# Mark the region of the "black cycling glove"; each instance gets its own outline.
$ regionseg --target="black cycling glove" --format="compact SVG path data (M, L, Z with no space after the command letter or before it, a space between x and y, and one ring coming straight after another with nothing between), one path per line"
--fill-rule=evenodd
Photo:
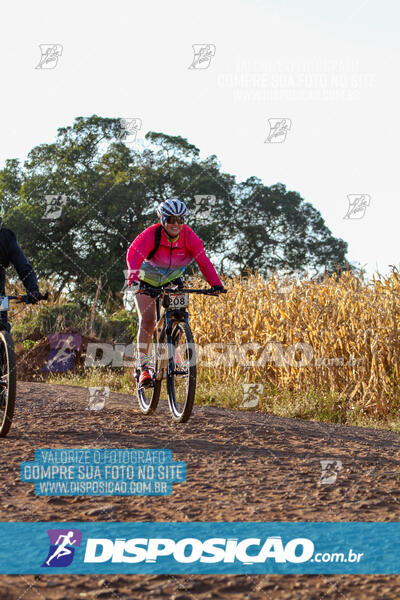
M215 285L211 287L211 291L216 292L220 292L224 291L225 288L221 285Z
M42 297L41 293L37 290L33 291L28 291L27 294L27 299L29 304L36 304Z

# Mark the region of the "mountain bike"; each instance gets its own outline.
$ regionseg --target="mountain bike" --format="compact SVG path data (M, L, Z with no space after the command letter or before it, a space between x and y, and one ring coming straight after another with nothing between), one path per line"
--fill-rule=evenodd
M189 314L188 310L189 294L218 295L210 289L186 289L178 287L165 287L155 288L150 289L142 288L136 293L143 293L156 297L156 325L149 353L149 371L152 376L151 387L139 388L138 383L140 375L140 369L136 367L135 374L137 385L137 395L140 408L145 415L154 413L158 405L161 390L162 380L166 379L169 408L172 414L174 421L184 423L190 418L195 397L196 381L196 355L192 332L189 323ZM227 293L225 288L220 293ZM161 305L164 309L161 315Z
M14 413L16 394L16 366L13 340L10 331L11 327L8 321L9 300L16 300L16 303L25 303L29 304L29 295L23 295L13 296L0 296L0 437L5 437L8 433L11 426ZM48 292L40 296L38 300L48 300Z

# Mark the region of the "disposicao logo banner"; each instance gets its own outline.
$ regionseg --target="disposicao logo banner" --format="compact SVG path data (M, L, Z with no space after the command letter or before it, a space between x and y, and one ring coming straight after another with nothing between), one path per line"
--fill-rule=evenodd
M253 574L273 573L280 574L400 574L400 523L258 523L218 522L168 523L158 522L130 523L89 522L55 523L0 522L0 574L60 573L91 574L151 574Z

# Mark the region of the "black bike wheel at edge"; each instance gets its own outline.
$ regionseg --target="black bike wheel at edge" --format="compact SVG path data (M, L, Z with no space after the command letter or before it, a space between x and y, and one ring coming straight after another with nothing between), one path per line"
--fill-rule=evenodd
M185 345L186 359L188 363L186 367L188 371L186 389L183 402L179 403L177 396L176 384L181 383L179 380L183 376L169 373L169 368L167 371L167 389L169 406L174 420L182 423L187 422L190 417L195 399L196 381L196 359L193 336L189 325L185 322L180 322L176 324L172 333L172 342L175 348L183 335L185 339ZM173 365L176 370L175 360L176 356L174 350Z
M0 418L0 437L5 437L8 433L11 426L14 413L16 394L16 370L14 346L12 338L8 332L0 331Z
M143 413L147 415L154 413L158 405L161 389L162 379L154 379L154 387L142 388L137 390L137 396L140 408ZM159 357L156 351L157 339L155 332L153 335L153 341L151 362L155 373L157 373L159 366Z

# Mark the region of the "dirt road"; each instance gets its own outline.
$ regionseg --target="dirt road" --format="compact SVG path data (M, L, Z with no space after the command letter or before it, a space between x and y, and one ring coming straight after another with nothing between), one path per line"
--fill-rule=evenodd
M395 433L281 418L256 412L238 412L207 407L195 407L191 420L185 425L174 425L162 400L155 416L143 417L134 397L113 393L102 411L87 411L89 390L78 387L19 382L17 407L13 426L7 438L0 441L1 457L0 493L1 521L400 521L400 439ZM46 600L163 598L174 600L290 598L312 599L399 598L400 576L269 576L215 576L119 575L85 576L81 575L21 576L1 575L0 580L0 600ZM33 460L35 448L52 448L170 448L174 459L187 462L187 483L174 484L173 495L165 497L37 497L32 484L19 482L19 462ZM321 470L320 462L323 458L341 460L342 466L333 485L320 484Z

